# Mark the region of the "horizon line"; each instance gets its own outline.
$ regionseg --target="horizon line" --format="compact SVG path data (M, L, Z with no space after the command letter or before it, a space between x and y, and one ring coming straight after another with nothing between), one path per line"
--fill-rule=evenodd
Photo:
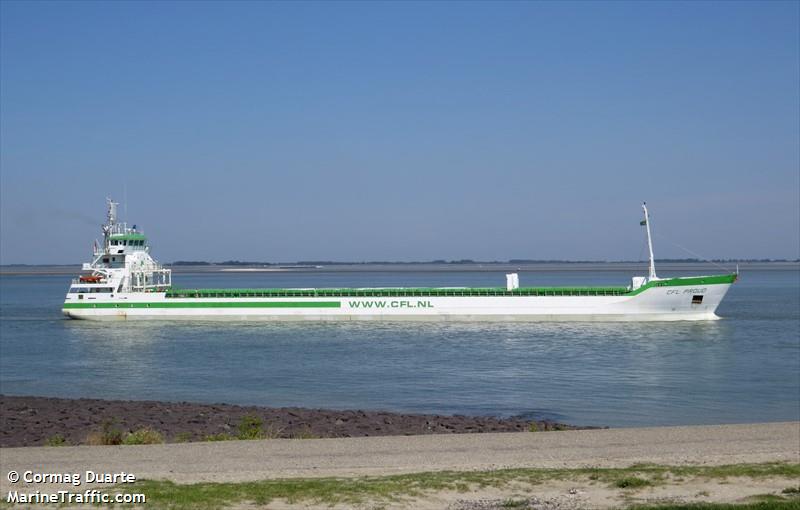
M649 260L578 260L556 259L510 259L506 261L498 260L487 261L468 259L447 260L441 259L426 261L342 261L320 260L281 262L227 260L228 261L194 261L178 260L162 265L167 266L314 266L337 265L502 265L525 264L648 264ZM795 259L777 258L741 258L719 259L673 258L656 258L654 262L667 264L674 263L699 264L726 263L800 263L800 258ZM81 266L82 262L75 263L41 263L37 264L17 263L0 264L0 267L18 267Z

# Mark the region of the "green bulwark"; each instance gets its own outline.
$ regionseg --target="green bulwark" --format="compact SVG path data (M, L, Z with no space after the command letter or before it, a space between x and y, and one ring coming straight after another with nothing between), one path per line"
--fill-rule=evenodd
M688 286L722 284L730 284L736 280L737 274L665 279L651 282L633 291L625 287L527 287L515 289L510 291L502 287L472 288L391 288L295 289L172 289L166 292L166 298L245 298L264 297L268 298L285 297L295 298L300 297L320 298L337 297L465 297L488 296L630 296L638 294L652 287L673 286Z

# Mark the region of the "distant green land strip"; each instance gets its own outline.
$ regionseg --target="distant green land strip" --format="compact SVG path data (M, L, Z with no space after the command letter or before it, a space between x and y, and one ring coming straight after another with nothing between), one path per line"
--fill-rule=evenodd
M265 505L278 498L292 504L303 503L319 505L352 505L397 503L443 491L463 492L467 497L470 490L490 487L501 488L523 485L535 486L551 480L573 480L577 483L604 484L613 489L630 492L643 488L667 484L680 486L684 481L737 478L782 478L787 480L788 491L782 496L772 495L768 501L752 502L742 505L718 504L697 504L638 506L634 508L672 509L683 508L717 510L726 509L769 510L774 509L787 510L800 508L800 500L792 489L800 475L800 464L766 463L714 466L675 466L639 465L626 468L542 469L532 468L458 472L454 471L432 472L387 476L347 478L304 478L280 479L235 483L202 483L181 485L173 482L144 480L129 486L117 486L109 492L122 491L147 494L147 508L192 509L223 508L230 505L245 504Z
M525 259L491 260L486 261L469 259L446 260L442 259L425 261L337 261L331 260L280 262L230 260L222 261L205 261L177 260L169 264L174 266L189 265L251 266L271 266L288 265L311 266L353 265L460 265L483 264L496 265L521 264L648 264L648 260L579 260L557 259ZM739 258L717 259L682 258L656 258L655 263L688 263L692 264L705 263L745 263L800 262L800 259L770 258Z

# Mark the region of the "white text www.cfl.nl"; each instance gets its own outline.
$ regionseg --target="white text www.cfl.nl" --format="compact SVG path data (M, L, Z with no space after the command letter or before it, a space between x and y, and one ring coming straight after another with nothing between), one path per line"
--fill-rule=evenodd
M89 490L77 493L64 490L52 492L45 492L37 491L33 492L9 491L6 498L6 503L39 504L96 504L125 503L129 504L146 503L146 495L138 493L121 493L111 494L95 490Z

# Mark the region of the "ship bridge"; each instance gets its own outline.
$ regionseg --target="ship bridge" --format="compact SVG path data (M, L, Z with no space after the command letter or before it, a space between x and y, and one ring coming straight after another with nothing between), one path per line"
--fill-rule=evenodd
M107 248L110 253L121 254L128 253L134 251L143 250L148 251L147 240L144 234L136 231L135 228L131 229L124 228L126 231L122 233L116 233L108 235L108 244ZM120 224L124 226L126 224Z
M90 283L87 278L96 279L96 285L105 285L112 284L116 292L162 292L171 288L171 270L165 268L151 257L146 236L134 225L129 227L127 223L117 221L117 203L108 199L107 223L102 226L103 238L102 246L95 243L92 262L83 264L83 271L92 271L92 277L83 276L77 283L83 284Z

